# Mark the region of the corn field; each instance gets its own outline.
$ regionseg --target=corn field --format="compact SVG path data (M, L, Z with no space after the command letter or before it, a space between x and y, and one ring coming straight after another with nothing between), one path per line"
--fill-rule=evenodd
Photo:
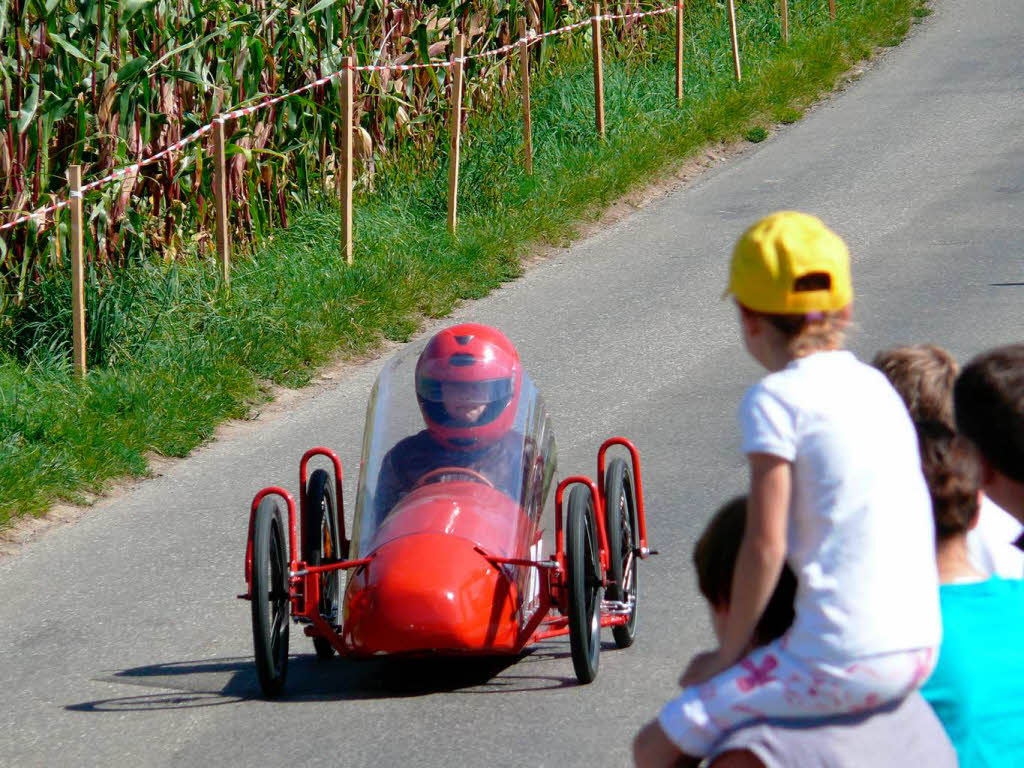
M183 138L223 111L290 90L341 68L343 56L354 55L358 64L423 62L447 57L454 32L466 33L470 52L504 45L516 37L518 19L525 15L531 28L540 32L589 13L589 7L564 0L468 0L458 3L320 0L7 0L0 21L0 223L67 196L67 166L81 163L86 181L136 162ZM228 182L232 221L242 242L250 242L273 224L286 226L289 203L306 198L318 185L329 190L340 142L339 87L334 82L228 123ZM212 173L208 139L106 186L87 198L86 252L97 268L112 271L156 254L169 261L210 251ZM404 72L363 72L357 84L357 185L371 185L375 166L401 143L431 144L444 129L447 69L421 69ZM5 231L0 239L0 313L22 302L32 282L61 267L68 247L66 210ZM512 74L508 58L475 60L464 94L468 109L484 110L507 89ZM605 10L622 13L637 9L627 0Z

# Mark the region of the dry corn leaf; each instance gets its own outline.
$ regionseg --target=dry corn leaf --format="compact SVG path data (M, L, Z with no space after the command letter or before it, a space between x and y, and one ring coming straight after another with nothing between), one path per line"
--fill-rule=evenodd
M356 135L354 143L354 148L356 156L361 159L366 159L372 157L373 151L373 141L369 132L360 125L356 130Z

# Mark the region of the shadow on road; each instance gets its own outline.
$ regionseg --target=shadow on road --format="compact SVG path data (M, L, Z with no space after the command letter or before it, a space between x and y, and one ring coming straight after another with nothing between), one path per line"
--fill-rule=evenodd
M570 665L566 664L567 677L535 674L529 665L554 660L569 661L568 647L562 644L545 644L531 649L519 657L485 657L351 660L336 657L323 661L310 654L292 656L289 661L287 685L279 703L413 697L439 693L486 694L563 689L577 684ZM66 710L82 712L115 712L194 708L241 703L262 698L252 657L232 657L164 663L124 669L96 679L101 681L161 689L165 692L88 701L66 706Z

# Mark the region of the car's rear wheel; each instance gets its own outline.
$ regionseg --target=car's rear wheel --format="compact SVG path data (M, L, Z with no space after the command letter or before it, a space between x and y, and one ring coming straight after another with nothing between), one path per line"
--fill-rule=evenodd
M631 473L627 464L622 458L615 458L605 472L605 505L606 527L609 545L609 585L606 590L606 599L620 604L621 610L629 609L628 621L624 624L613 627L613 634L617 647L626 648L634 642L637 623L638 592L637 571L638 533L635 495Z
M590 683L596 678L599 664L600 644L601 595L602 587L598 540L593 501L588 488L576 485L569 494L566 533L566 558L568 597L568 621L571 656L578 681L582 684Z
M309 566L319 566L325 561L339 558L339 547L337 509L334 486L331 476L324 469L316 469L307 481L305 512L302 541L303 561ZM338 625L340 585L340 572L331 571L320 575L318 602L320 615L332 626ZM313 641L317 656L322 659L331 658L335 650L327 638L314 636Z

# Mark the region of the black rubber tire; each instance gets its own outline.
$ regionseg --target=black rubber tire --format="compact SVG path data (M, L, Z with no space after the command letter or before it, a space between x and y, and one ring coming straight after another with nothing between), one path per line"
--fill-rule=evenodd
M287 673L289 628L288 561L285 527L280 507L275 498L269 497L263 499L257 509L253 538L252 588L251 603L255 661L260 684L265 698L275 698L282 693Z
M600 656L601 578L598 538L592 499L588 488L578 485L571 490L569 497L566 530L566 546L568 601L568 621L571 656L578 681L583 685L592 682L597 676Z
M613 636L618 648L627 648L634 642L638 615L637 591L638 536L636 504L633 480L627 463L622 458L616 458L607 467L605 475L605 505L606 529L609 546L609 585L606 590L606 596L609 601L632 602L633 609L627 624L612 627Z
M336 495L333 480L330 474L322 469L316 469L307 481L306 494L306 514L303 521L302 558L307 565L320 566L325 558L336 559L340 557L340 549L338 531ZM340 572L334 571L321 575L319 602L320 613L329 623L337 625L339 614ZM318 659L330 659L335 651L328 639L321 637L312 637Z

